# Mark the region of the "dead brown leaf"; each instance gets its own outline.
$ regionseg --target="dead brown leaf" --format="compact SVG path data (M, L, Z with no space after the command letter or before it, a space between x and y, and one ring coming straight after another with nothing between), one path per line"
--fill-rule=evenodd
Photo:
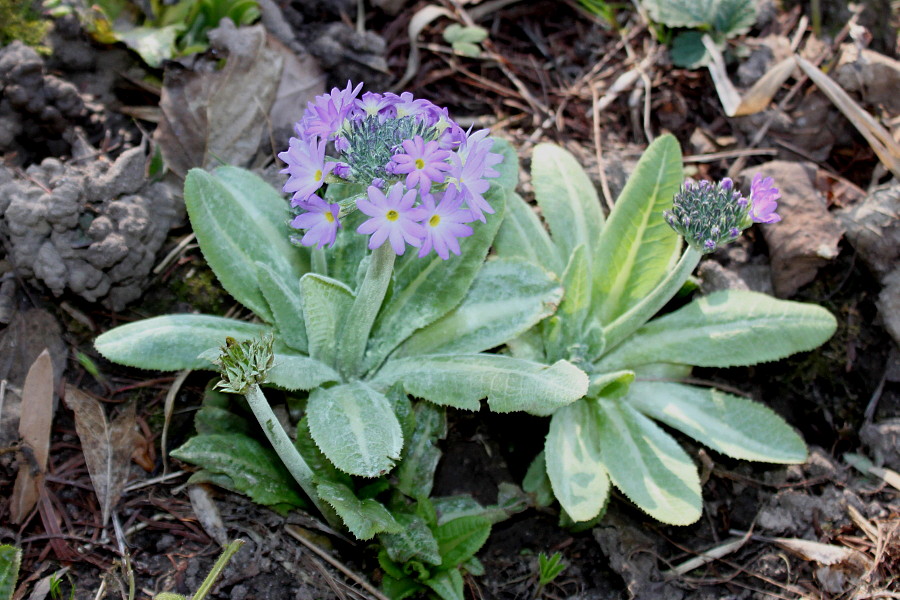
M106 524L113 508L119 500L126 482L132 453L135 445L135 406L133 402L128 403L115 420L110 423L107 419L101 403L92 397L71 386L66 387L66 404L74 412L76 428L82 447L87 467L102 510L102 523Z
M266 130L269 111L273 103L281 76L283 56L273 48L262 25L237 29L224 23L209 34L212 47L227 57L224 67L217 71L213 65L198 64L195 70L189 71L171 67L166 70L160 104L162 117L154 135L167 166L182 178L191 167L211 168L221 164L246 165L256 154L261 137Z
M19 454L19 469L10 502L11 521L16 524L21 523L34 507L39 497L49 453L50 433L54 413L53 406L54 372L49 351L45 349L32 364L25 379L22 392L19 431L21 439L21 450Z

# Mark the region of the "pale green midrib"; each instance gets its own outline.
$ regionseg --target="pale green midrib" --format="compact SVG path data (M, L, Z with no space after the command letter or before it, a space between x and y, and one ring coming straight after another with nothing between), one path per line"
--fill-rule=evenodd
M665 177L665 169L657 169L657 177L653 186L653 202L644 210L640 220L640 229L629 228L625 231L636 231L637 235L633 236L626 242L624 235L620 243L625 243L629 249L623 267L618 270L612 286L603 301L601 314L599 316L602 322L608 321L613 310L617 308L620 301L625 292L628 283L632 278L632 270L643 243L637 243L638 235L643 239L651 215L655 212ZM661 161L664 166L667 161L669 152L664 150Z
M589 239L589 234L587 226L587 216L584 212L579 199L577 192L574 188L570 177L563 177L567 191L568 203L572 208L572 215L575 219L578 236L573 247L577 247L580 243L584 243L587 249L591 247L592 240ZM563 172L563 165L558 155L554 155L553 159L557 172Z

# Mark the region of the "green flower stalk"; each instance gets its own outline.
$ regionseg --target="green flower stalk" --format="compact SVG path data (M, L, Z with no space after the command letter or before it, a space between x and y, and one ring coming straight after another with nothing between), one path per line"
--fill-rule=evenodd
M322 504L316 491L313 472L297 450L272 410L260 386L266 381L266 373L274 365L273 336L268 336L239 342L232 338L227 338L225 345L221 347L221 354L215 362L219 366L222 379L216 386L226 392L240 394L245 397L254 415L262 427L268 440L291 474L317 508L332 525L334 512L327 506Z

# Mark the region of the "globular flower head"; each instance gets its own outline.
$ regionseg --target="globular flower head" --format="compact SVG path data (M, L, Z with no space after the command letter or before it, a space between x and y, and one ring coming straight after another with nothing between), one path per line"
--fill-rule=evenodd
M269 335L258 339L238 341L233 338L227 338L225 345L220 348L220 356L214 361L219 368L222 379L217 383L215 387L230 393L242 394L251 386L265 382L267 373L274 364L274 355L273 351L274 337Z
M278 156L288 165L283 171L289 175L284 190L293 194L292 204L298 213L292 222L295 228L307 230L299 243L320 247L333 244L340 224L339 218L359 209L370 217L356 232L371 235L370 248L378 247L387 240L399 255L408 245L434 250L444 260L459 250L458 239L471 234L470 220L486 220L485 215L494 212L486 196L491 179L500 176L495 166L504 159L502 155L491 151L493 140L487 130L465 131L450 118L448 110L406 92L400 94L367 92L359 96L361 85L353 86L349 81L345 89L335 88L311 102L302 118L295 126L296 137L291 139L289 149ZM340 206L326 202L331 184L354 184L368 193L340 201ZM441 227L430 226L422 222L426 213Z
M677 232L682 235L691 246L703 253L712 253L720 246L734 241L749 224L748 217L748 204L739 191L735 190L732 180L725 178L717 184L704 180L697 183L687 181L675 195L672 209L663 213L668 224Z
M774 187L774 179L770 177L764 177L758 172L754 177L751 184L750 203L750 216L753 222L760 223L772 223L779 222L782 218L774 212L777 208L777 201L780 197L780 191Z

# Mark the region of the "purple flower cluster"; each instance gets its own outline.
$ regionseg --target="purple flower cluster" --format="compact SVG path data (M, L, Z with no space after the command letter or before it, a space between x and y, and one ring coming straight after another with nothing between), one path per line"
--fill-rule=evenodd
M731 178L725 178L717 184L703 179L698 184L687 180L674 197L672 209L663 212L667 223L691 245L704 253L711 253L719 247L736 239L742 231L754 223L773 223L782 220L775 212L780 194L771 177L764 178L758 173L753 179L749 201L736 189Z
M447 110L409 93L360 93L362 86L349 83L344 90L336 88L310 102L290 141L289 148L279 154L289 178L283 190L292 194L291 205L298 211L290 226L305 231L299 243L320 248L334 243L343 216L358 209L370 218L357 227L358 233L370 236L368 247L374 249L388 242L397 255L403 254L407 245L419 248L419 257L434 251L443 259L460 252L459 238L473 234L469 222L486 220L485 215L495 213L485 196L490 186L489 179L500 175L494 167L502 161L502 155L491 151L494 142L487 129L468 133L450 118ZM330 184L356 184L361 192L349 202L327 203L324 192Z

